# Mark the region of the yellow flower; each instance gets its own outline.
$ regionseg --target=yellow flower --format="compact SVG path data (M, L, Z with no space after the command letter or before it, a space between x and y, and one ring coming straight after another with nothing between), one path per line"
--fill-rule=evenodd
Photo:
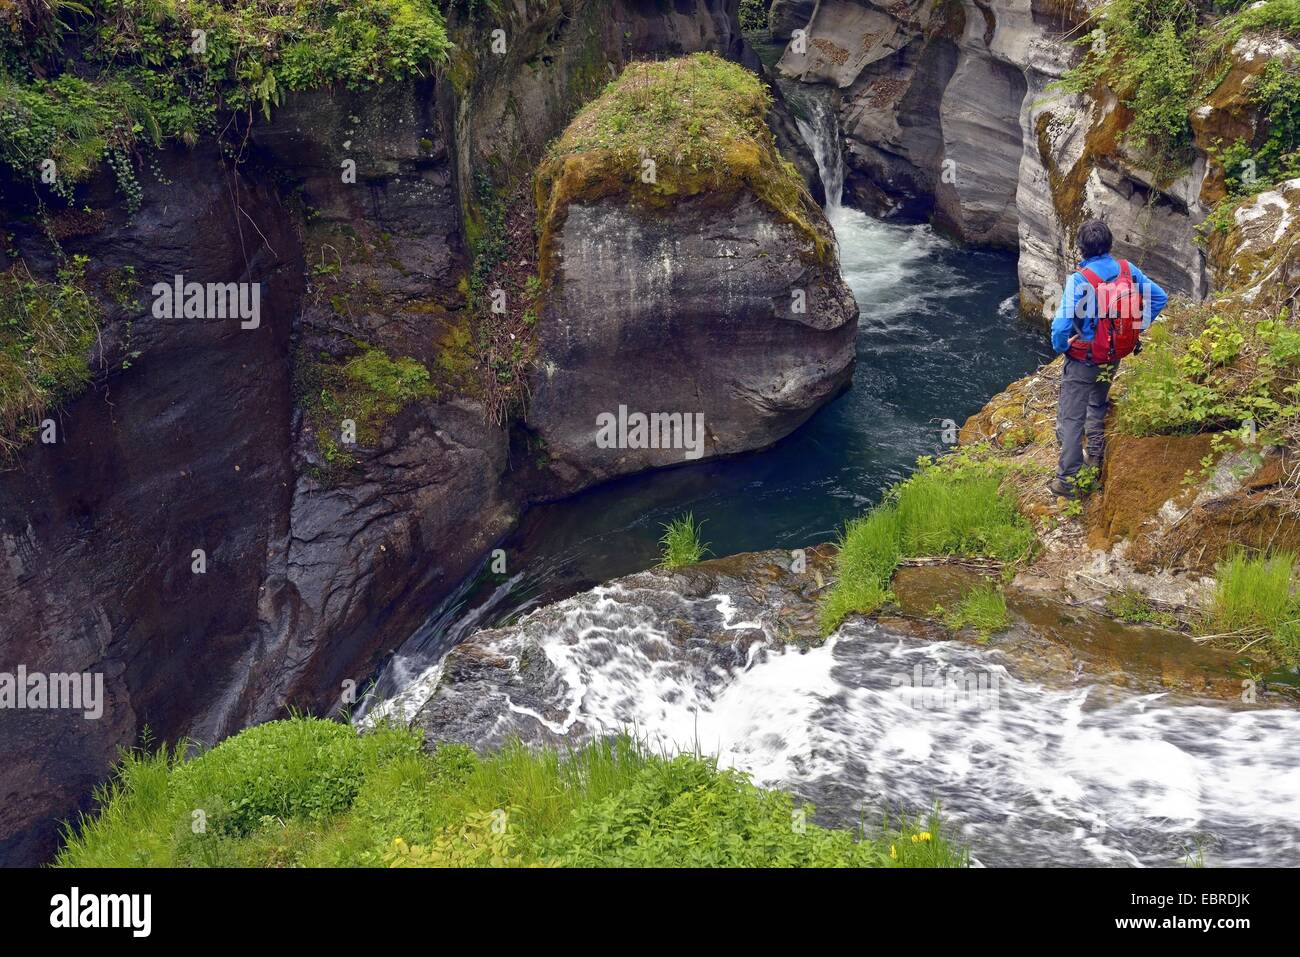
M913 843L918 843L932 840L932 836L930 832L926 831L912 835L911 839Z
M890 858L896 861L898 857L896 847L897 846L891 845L890 852Z

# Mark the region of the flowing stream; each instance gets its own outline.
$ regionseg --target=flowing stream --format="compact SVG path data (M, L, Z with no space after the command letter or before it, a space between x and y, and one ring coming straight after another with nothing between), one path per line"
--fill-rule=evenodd
M728 594L693 600L665 593L649 603L614 586L581 591L654 565L662 522L692 510L716 555L825 542L846 519L872 506L889 484L908 474L917 456L941 450L944 430L974 412L993 394L1049 357L1044 335L1015 320L1015 260L1001 254L960 249L925 226L886 225L840 203L844 174L835 113L814 91L793 90L790 98L822 171L843 269L863 313L854 386L785 442L763 453L627 479L529 513L506 544L509 574L483 572L444 604L392 657L358 716L377 710L413 716L436 686L446 651L478 629L511 624L542 604L562 603L527 621L559 681L567 718L556 723L505 694L486 709L506 729L512 720L542 722L552 734L630 727L664 747L698 748L817 803L819 819L850 824L888 812L923 813L937 800L980 864L1176 864L1201 854L1213 864L1300 864L1300 711L1147 693L1063 674L1058 681L1012 669L996 648L917 638L882 625L855 623L810 652L787 649L768 627L740 620ZM761 630L760 639L724 653L680 648L664 636L683 619L724 634ZM996 686L994 699L960 693L961 676L982 675ZM950 692L918 691L914 677L924 674ZM917 703L926 694L941 694L936 707Z

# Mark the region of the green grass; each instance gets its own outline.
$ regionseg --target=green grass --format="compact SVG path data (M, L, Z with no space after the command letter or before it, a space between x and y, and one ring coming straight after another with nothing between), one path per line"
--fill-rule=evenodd
M701 560L708 551L707 544L701 541L702 523L695 523L692 512L687 514L662 526L665 531L660 540L661 554L661 567L672 569L684 567L694 564Z
M358 737L349 726L297 717L251 729L188 761L172 753L126 753L113 783L99 792L100 813L82 819L57 857L58 866L920 866L963 866L966 854L947 841L936 818L891 827L831 829L812 824L812 807L798 805L788 794L757 788L743 776L701 756L658 756L623 736L564 752L511 745L482 758L460 745L444 745L427 754L414 731L383 729ZM193 826L199 809L205 813L205 828Z
M1126 589L1121 591L1109 593L1105 601L1107 611L1117 619L1132 624L1148 624L1169 629L1179 629L1181 622L1169 612L1160 611L1138 591L1133 589Z
M1295 556L1291 552L1253 558L1239 552L1222 561L1216 569L1215 589L1204 628L1207 633L1239 636L1247 639L1264 637L1273 651L1290 663L1300 662L1300 598Z
M964 595L956 608L944 614L943 618L946 625L955 631L971 627L985 642L995 634L1008 628L1010 621L1005 595L1001 588L990 582L985 582L974 587Z
M0 274L0 458L11 454L35 434L39 421L51 410L80 393L91 380L90 351L97 335L100 310L84 288L84 260L71 260L51 283L35 279L20 265Z
M1029 556L1035 537L1029 521L1020 514L1012 498L1001 492L997 463L972 462L958 456L937 465L924 458L916 474L890 491L882 505L863 517L850 522L840 538L836 569L838 580L824 598L819 613L823 634L830 634L851 613L869 614L887 601L893 573L902 559L926 556L986 556L1013 563Z

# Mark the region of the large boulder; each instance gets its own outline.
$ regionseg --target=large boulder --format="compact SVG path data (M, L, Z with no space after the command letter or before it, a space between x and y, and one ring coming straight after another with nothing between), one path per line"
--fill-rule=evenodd
M552 468L564 484L580 484L680 462L764 448L793 430L850 380L856 334L857 306L840 276L832 230L791 166L780 158L764 119L768 95L755 77L706 55L660 66L638 65L578 117L538 175L543 277L548 286L538 328L540 353L528 422L544 442ZM676 151L684 130L708 145L704 152L684 157ZM736 85L724 100L706 102L705 85ZM644 435L637 431L638 416L673 417L649 420Z

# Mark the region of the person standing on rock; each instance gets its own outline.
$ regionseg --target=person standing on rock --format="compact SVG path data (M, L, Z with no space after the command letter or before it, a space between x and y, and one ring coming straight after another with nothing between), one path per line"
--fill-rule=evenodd
M1069 276L1052 325L1053 350L1064 355L1058 408L1057 435L1061 448L1057 471L1048 488L1057 495L1076 499L1081 492L1080 469L1086 467L1099 479L1104 451L1104 420L1110 407L1109 392L1120 360L1140 349L1140 333L1162 312L1168 300L1165 290L1145 276L1137 266L1110 256L1113 239L1110 229L1100 220L1089 220L1080 227L1077 238L1082 258L1079 268Z

